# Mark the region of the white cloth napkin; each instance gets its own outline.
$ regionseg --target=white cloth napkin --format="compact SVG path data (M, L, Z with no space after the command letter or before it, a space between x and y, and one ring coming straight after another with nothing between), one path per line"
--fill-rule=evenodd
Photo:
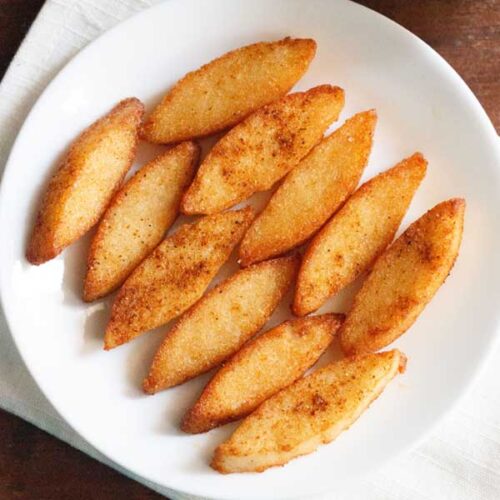
M443 421L429 438L412 451L397 458L372 475L341 491L336 491L321 497L325 499L352 500L474 499L485 500L500 498L500 392L497 387L500 376L500 348L496 349L478 381L456 409ZM27 114L39 95L61 67L87 43L123 19L159 1L154 0L48 0L30 30L0 85L0 170L2 172L13 142ZM42 394L27 371L14 345L2 314L0 314L0 407L22 418L156 491L173 499L187 498L138 477L112 463L88 444L65 423Z

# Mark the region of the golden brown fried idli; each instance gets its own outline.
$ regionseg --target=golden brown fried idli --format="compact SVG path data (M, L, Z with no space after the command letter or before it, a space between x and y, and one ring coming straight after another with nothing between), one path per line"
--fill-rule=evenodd
M465 200L456 198L440 203L417 220L379 257L366 281L355 297L354 302L340 333L341 344L345 353L350 354L375 351L388 345L405 332L415 321L426 305L431 300L450 272L458 255L462 237L465 206Z
M297 283L293 308L295 313L301 316L320 308L326 300L354 280L370 266L378 255L380 255L392 240L426 171L427 162L421 154L417 153L401 162L394 167L376 176L361 186L313 239L306 250Z
M345 124L319 143L287 176L274 194L265 208L255 220L247 232L240 246L240 263L245 266L285 252L302 243L315 233L340 206L356 187L367 163L372 144L373 134L376 122L376 113L372 110L358 114L347 120Z
M322 85L309 90L288 95L258 110L228 132L213 148L202 163L193 182L183 198L181 209L185 214L211 214L232 206L259 191L265 191L297 165L320 140L331 123L336 120L344 104L344 93L342 89L328 85Z
M287 321L257 337L248 343L219 370L205 388L198 400L185 416L181 427L185 432L196 433L205 432L215 427L248 415L264 401L277 392L292 383L304 374L319 358L331 343L337 330L341 324L344 315L332 314L321 315Z
M112 200L100 222L91 244L89 251L83 297L85 301L89 302L108 294L120 286L141 261L159 244L168 229L176 219L182 194L192 179L200 149L194 142L185 142L160 155L144 166L128 181Z
M145 392L152 393L176 385L205 372L216 366L233 354L251 337L262 328L293 282L299 265L299 258L295 256L267 261L240 271L217 286L185 313L167 335L155 356L148 376L143 384Z
M240 240L254 217L253 211L250 207L237 211L231 211L202 218L192 224L184 224L173 235L166 238L132 273L120 289L112 306L111 317L105 332L105 349L110 349L129 341L144 332L159 326L180 315L200 298L219 269L229 257L234 247Z
M261 42L231 51L183 77L165 96L147 119L142 129L142 135L146 140L156 143L171 143L208 135L220 131L237 123L255 110L284 96L302 76L307 69L316 52L315 40L286 38L275 42Z
M270 467L282 465L299 456L314 452L319 445L331 442L343 431L349 428L381 393L389 382L399 373L404 371L406 360L405 355L396 350L347 358L330 364L299 380L267 400L253 413L245 419L228 440L217 447L211 466L221 473L250 472L261 472Z
M130 98L120 102L107 114L92 124L75 140L50 181L43 196L26 254L27 260L33 264L41 264L55 257L65 248L78 239L97 223L133 162L138 140L138 130L143 114L143 105L138 99Z

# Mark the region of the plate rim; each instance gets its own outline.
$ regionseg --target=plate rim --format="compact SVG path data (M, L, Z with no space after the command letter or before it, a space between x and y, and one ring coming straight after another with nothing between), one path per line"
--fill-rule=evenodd
M41 392L59 416L85 441L96 450L127 473L134 475L174 494L193 495L209 499L231 500L236 497L225 495L223 491L216 497L209 497L196 488L186 488L187 484L171 486L166 483L161 484L146 476L135 472L113 455L112 450L106 450L99 444L88 438L78 425L74 425L65 415L66 411L61 411L50 396L51 390L45 386L51 385L38 380L23 352L18 337L14 332L14 312L8 294L4 266L0 264L0 306L4 313L10 336L28 372ZM169 0L151 5L121 21L102 33L71 57L56 73L38 96L23 122L11 147L1 175L0 188L0 235L3 231L3 221L6 210L4 194L10 179L15 171L12 164L27 124L50 93L59 77L70 71L80 57L106 42L107 38L143 16L150 15L152 11L170 8L172 4L188 4L188 0ZM442 67L444 72L454 79L454 84L459 86L480 120L492 148L500 162L500 141L490 117L468 85L447 60L423 40L395 21L376 11L350 0L334 0L338 4L348 4L353 8L372 16L392 30L396 30L403 36L411 38L413 43L418 43L427 56ZM493 354L495 346L500 344L500 314L495 318L496 326L495 332L486 343L487 347L477 363L472 376L462 389L460 394L448 408L414 440L410 442L391 457L378 464L377 468L405 452L410 451L429 436L435 429L460 403L467 395L487 365ZM309 495L313 495L328 492L328 488L310 489ZM247 494L242 494L241 499L253 498ZM279 498L300 498L296 496L287 496ZM189 0L191 3L196 2L201 3L202 0Z

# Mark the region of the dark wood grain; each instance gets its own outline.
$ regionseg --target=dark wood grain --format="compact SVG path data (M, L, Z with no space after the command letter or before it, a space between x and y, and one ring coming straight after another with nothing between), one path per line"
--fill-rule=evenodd
M77 499L110 500L124 498L145 500L162 498L156 494L12 415L0 411L0 499L44 500ZM497 130L500 131L500 0L365 0L359 2L391 18L417 35L438 51L464 78L484 106ZM0 77L2 76L22 39L44 0L0 0Z
M393 0L366 0L359 2L391 18L424 40L447 60L463 78L478 98L487 112L498 133L500 132L500 0L421 0L415 1Z
M1 79L17 49L45 0L0 0L0 79Z
M149 500L164 498L139 484L127 478L29 424L0 410L0 499L11 500L19 499L26 500L55 500L66 499L83 500L87 499L98 500L110 499Z

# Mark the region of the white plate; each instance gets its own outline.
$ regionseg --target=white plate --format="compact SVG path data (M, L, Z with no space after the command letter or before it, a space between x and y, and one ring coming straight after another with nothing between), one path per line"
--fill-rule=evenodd
M495 131L475 97L448 64L416 37L376 13L348 1L172 0L147 10L110 31L80 53L52 82L29 115L12 151L2 185L0 262L2 299L12 334L28 367L44 393L68 423L101 452L131 471L172 490L219 498L278 498L303 496L327 490L366 473L416 442L462 395L490 350L497 329L499 288L500 159ZM178 431L179 418L192 402L206 377L151 397L141 394L140 383L152 354L161 339L161 332L150 334L111 352L103 352L101 344L108 303L85 306L79 298L88 238L75 245L57 259L39 267L29 266L22 255L38 197L55 163L76 133L125 96L138 96L151 107L164 90L184 74L228 50L255 41L281 38L286 35L312 37L318 41L318 55L297 88L303 89L328 81L346 89L346 106L339 123L354 112L375 107L379 116L373 152L364 179L388 167L418 149L429 159L428 174L414 200L403 226L439 201L458 195L467 198L466 228L460 257L449 279L408 334L394 344L409 355L408 373L398 379L350 430L318 452L262 474L220 476L207 466L213 449L235 426L228 426L205 435L187 436ZM153 152L142 147L140 163Z

